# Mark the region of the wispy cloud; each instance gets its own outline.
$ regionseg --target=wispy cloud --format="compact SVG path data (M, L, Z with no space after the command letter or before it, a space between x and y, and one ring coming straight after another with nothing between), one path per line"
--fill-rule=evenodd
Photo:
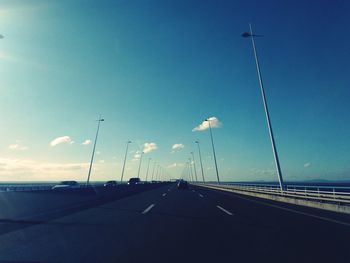
M157 147L156 143L150 142L152 143L145 143L143 146L143 152L146 154L151 152L157 149Z
M272 177L277 175L275 169L261 169L253 168L249 170L251 171L251 173L261 179L271 178Z
M27 159L0 158L0 175L3 180L13 181L14 180L20 180L24 181L33 180L43 180L47 181L54 180L59 180L79 178L84 179L89 166L89 162L83 163L53 163L38 161ZM96 163L95 168L99 167Z
M90 145L92 141L90 139L86 139L85 141L80 144L82 145Z
M60 144L72 144L75 142L68 136L61 136L63 137L58 137L52 140L50 143L51 146L54 147Z
M37 62L33 59L21 57L22 56L12 54L8 52L0 51L0 60L10 63L16 64L20 64L26 66L32 67L41 70L47 70L49 69L48 65L47 65L40 63Z
M312 163L308 162L304 164L305 169L306 168L311 166L311 164Z
M222 124L217 117L213 117L208 118L208 119L212 128L219 128L223 125ZM209 128L209 122L207 121L203 121L201 124L191 130L194 132L197 131L203 131Z
M169 165L168 164L167 168L173 168L182 167L185 165L182 163L174 163Z
M16 151L23 151L28 150L28 147L23 145L22 145L20 140L16 140L16 143L12 144L11 144L7 147L11 150Z
M186 146L184 144L180 143L172 145L172 153L173 153L184 148Z
M132 161L136 161L140 159L141 157L141 151L136 151L134 155L133 156L133 157Z

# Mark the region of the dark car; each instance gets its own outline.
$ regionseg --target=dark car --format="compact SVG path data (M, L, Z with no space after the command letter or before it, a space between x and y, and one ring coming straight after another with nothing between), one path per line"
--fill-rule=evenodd
M188 182L183 180L180 180L177 185L177 188L180 189L188 189L189 187L188 186Z
M133 185L140 184L141 183L140 178L130 178L127 184L128 185Z
M74 189L80 188L80 184L79 186L78 182L74 181L62 181L61 183L52 187L52 190Z
M117 182L113 180L109 181L107 181L104 185L104 187L109 188L113 188L117 187Z

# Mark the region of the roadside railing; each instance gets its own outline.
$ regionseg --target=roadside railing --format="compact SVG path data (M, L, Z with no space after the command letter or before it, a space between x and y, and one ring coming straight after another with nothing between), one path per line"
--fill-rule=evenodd
M286 185L283 191L280 190L279 186L273 185L264 185L242 184L223 183L219 184L215 183L195 183L201 185L205 185L217 188L258 193L294 198L318 202L327 203L336 203L342 205L346 205L350 206L350 187L342 187L320 186L306 186Z
M19 191L37 191L50 190L54 184L49 184L51 185L45 184L23 184L19 185L9 184L8 185L4 184L2 185L0 185L0 192Z

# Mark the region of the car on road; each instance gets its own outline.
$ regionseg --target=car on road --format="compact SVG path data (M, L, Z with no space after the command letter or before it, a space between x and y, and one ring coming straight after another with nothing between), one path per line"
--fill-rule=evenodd
M127 184L128 185L132 185L141 184L141 182L140 178L130 178Z
M180 180L177 184L177 188L180 189L188 189L189 187L188 186L188 182L184 180Z
M74 181L63 181L57 185L53 186L52 189L52 190L67 189L75 189L80 188L80 186L78 182Z
M109 181L108 180L105 184L104 182L104 187L109 188L113 188L117 187L117 182L113 180Z

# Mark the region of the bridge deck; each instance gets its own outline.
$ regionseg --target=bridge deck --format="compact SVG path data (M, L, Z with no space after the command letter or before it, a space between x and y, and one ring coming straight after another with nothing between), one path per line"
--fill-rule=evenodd
M174 183L121 199L72 212L72 211L46 222L29 222L3 221L0 227L0 262L207 262L296 262L317 262L350 262L350 254L347 249L350 236L350 221L348 216L335 214L289 205L281 205L256 199L192 186L191 190L177 190ZM18 227L10 231L1 231L13 223ZM325 218L332 218L328 222Z

